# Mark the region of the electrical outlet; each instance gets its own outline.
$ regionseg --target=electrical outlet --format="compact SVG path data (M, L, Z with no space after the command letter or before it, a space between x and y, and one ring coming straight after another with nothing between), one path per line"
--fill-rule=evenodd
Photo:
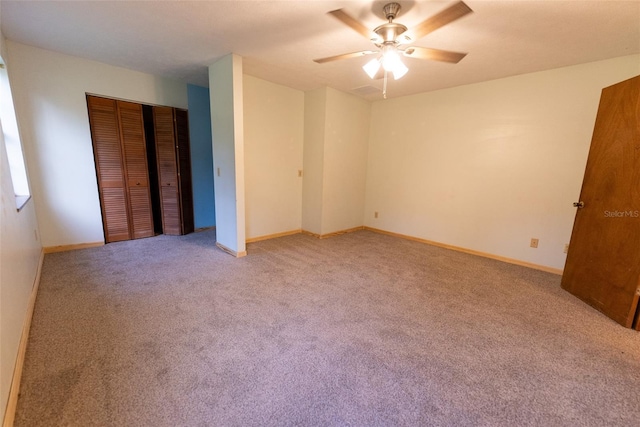
M536 238L532 238L530 243L530 247L533 248L538 248L539 241L540 240Z
M376 212L378 211L374 212L374 218L376 218L377 220L378 216L378 212Z
M568 253L569 246L568 242L567 244L565 244L564 248L564 252L565 254Z

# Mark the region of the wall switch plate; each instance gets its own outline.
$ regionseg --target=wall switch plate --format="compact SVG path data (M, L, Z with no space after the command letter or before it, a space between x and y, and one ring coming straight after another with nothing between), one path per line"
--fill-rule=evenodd
M530 243L530 247L533 248L538 248L539 241L540 240L536 238L532 238Z

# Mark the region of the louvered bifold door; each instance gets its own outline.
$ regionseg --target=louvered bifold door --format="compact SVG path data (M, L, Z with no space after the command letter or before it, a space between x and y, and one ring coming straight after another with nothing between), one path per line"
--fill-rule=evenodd
M118 117L117 105L115 100L89 96L87 98L96 167L96 171L100 196L105 238L106 242L112 242L131 239L131 233L129 221L127 193Z
M149 185L148 166L147 162L142 105L130 102L118 101L118 106L122 139L122 143L129 199L130 215L133 234L133 238L152 237L154 233L151 199Z
M180 199L182 223L182 233L187 234L194 231L193 196L192 189L192 180L191 171L188 111L180 109L174 109L175 121L175 130L177 143L178 173Z
M178 179L177 173L176 148L176 141L174 129L174 119L173 108L169 107L153 107L155 134L156 152L158 168L158 173L160 189L160 197L163 226L163 233L171 235L178 235L182 234Z

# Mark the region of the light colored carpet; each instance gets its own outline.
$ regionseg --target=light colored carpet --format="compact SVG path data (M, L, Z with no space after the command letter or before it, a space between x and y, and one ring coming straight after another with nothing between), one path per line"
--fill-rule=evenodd
M380 425L505 426L631 426L640 421L640 334L618 325L560 289L559 276L366 231L361 231L323 240L300 234L248 245L249 257L236 259L215 248L213 231L180 237L162 236L46 256L28 347L16 420L16 426L205 426L376 426Z

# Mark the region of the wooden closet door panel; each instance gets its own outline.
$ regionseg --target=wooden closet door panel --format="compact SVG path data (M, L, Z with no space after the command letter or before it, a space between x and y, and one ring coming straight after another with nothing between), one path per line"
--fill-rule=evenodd
M163 211L163 224L164 228L163 230L164 234L173 235L183 235L181 227L178 187L165 186L161 188L161 195Z
M128 215L128 206L123 157L119 131L117 106L115 100L108 99L91 96L87 96L90 126L92 136L97 178L101 204L105 238L106 243L131 239L131 232Z
M103 207L103 218L105 225L106 242L113 242L126 240L130 240L131 236L127 210L127 200L125 188L102 188L101 196Z
M125 173L127 180L133 238L150 237L154 235L153 218L151 207L151 199L149 187L148 166L147 162L142 105L140 104L121 101L117 101L118 106L125 166Z
M182 231L184 235L194 231L193 196L192 189L192 178L191 171L188 111L180 109L174 109L178 159L178 173L180 196L182 219Z
M163 226L163 230L164 234L178 235L182 234L178 184L176 150L176 142L174 130L174 120L173 109L170 107L153 107L154 116L155 138L161 203Z
M134 238L150 237L154 235L153 222L149 217L152 213L151 201L148 187L129 187L129 195L131 207L131 215L134 234Z

